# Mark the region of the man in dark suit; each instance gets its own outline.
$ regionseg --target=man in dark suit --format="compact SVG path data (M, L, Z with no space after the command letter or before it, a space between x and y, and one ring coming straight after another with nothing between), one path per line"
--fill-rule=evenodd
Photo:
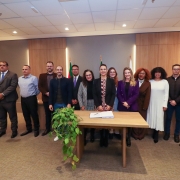
M15 138L17 135L18 121L17 117L16 104L18 97L16 90L18 83L18 79L17 74L14 73L9 71L8 68L8 63L5 61L0 61L0 137L6 134L7 122L7 113L8 113L11 123L11 127L12 133L11 138Z
M44 107L46 119L46 128L44 132L43 131L42 136L44 136L50 132L51 130L51 111L49 109L49 92L50 80L56 77L56 73L53 72L54 68L54 65L52 61L48 61L46 64L47 73L44 73L40 74L39 79L38 87L40 91L42 94L42 99Z
M79 66L77 65L73 65L72 67L72 71L73 77L71 77L71 80L70 78L72 85L73 89L72 96L72 100L71 104L74 108L76 110L80 110L80 108L77 96L79 87L80 86L80 82L82 82L82 78L79 74Z

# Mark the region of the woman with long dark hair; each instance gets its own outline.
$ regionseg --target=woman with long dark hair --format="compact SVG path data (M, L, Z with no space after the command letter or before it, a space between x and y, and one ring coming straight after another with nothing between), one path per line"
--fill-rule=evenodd
M94 76L93 72L90 70L88 69L84 71L83 76L82 82L80 84L78 92L78 100L80 107L81 110L93 110L95 109L93 95L93 90ZM90 131L90 141L93 142L94 142L94 128L91 128ZM86 137L88 128L87 130L85 127L84 132L84 143L86 146Z
M116 91L115 86L114 80L107 77L107 67L105 64L101 64L99 69L101 78L95 79L94 84L93 90L94 100L95 105L98 111L109 111L113 109L114 102L115 96ZM103 146L107 147L108 145L108 136L109 132L108 129L102 129L104 130L100 130L100 144L101 148Z

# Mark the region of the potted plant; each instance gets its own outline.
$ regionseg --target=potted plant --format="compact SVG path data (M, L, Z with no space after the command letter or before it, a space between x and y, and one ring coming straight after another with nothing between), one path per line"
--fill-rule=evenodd
M61 139L63 144L62 151L64 156L63 159L65 162L67 159L71 159L72 169L74 169L76 168L76 164L79 160L76 155L75 151L76 143L76 139L78 135L82 134L82 133L78 127L78 123L80 120L80 118L76 115L74 114L74 110L73 108L69 108L65 107L67 108L58 109L53 113L52 122L52 123L53 132L50 133L52 134L54 132L59 139L60 141Z

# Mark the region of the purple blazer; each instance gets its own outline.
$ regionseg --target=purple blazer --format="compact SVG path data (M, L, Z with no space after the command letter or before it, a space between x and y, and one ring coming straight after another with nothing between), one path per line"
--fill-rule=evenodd
M139 83L140 82L136 81L136 85L134 86L129 86L128 97L126 97L125 88L125 82L121 80L121 81L118 82L117 94L118 102L118 110L121 111L138 111L138 104L137 100L139 95ZM127 102L128 103L130 107L128 109L122 105L123 102Z

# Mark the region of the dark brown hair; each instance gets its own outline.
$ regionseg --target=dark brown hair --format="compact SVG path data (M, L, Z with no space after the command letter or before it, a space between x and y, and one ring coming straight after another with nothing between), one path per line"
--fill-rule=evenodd
M92 82L94 79L94 75L92 71L88 69L86 69L83 74L83 78L82 82L85 87L87 87L87 82L88 82L86 78L86 72L90 72L92 75Z

